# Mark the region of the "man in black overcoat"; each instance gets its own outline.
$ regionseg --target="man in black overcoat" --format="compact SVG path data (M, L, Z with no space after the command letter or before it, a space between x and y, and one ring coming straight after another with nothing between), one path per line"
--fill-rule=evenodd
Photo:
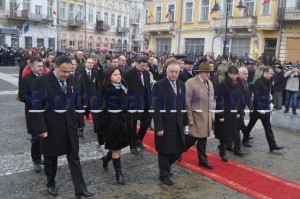
M34 117L33 113L30 113L29 111L31 107L31 101L32 95L33 83L36 77L42 75L44 70L43 65L43 60L41 57L35 56L30 59L30 65L31 73L20 79L19 90L19 97L21 101L25 103L25 115L26 121L27 131L31 136L31 154L32 160L34 163L34 169L37 173L41 171L41 165L42 161L41 159L40 140L39 136L36 134L36 130L34 122Z
M126 73L124 77L128 87L128 99L131 105L130 109L133 110L134 124L132 125L136 128L137 124L137 120L140 120L140 128L137 134L134 128L130 136L130 148L132 153L138 154L136 147L140 147L144 149L142 142L144 137L151 122L151 117L149 113L149 109L151 108L151 94L150 77L149 72L145 70L148 61L146 57L142 57L137 60L137 66Z
M180 158L181 154L185 151L185 138L184 129L188 124L188 119L186 111L185 94L185 87L184 83L177 79L180 71L179 64L175 62L171 62L167 67L167 77L166 77L154 84L153 91L153 105L154 113L153 115L155 131L155 146L158 153L159 174L159 178L161 182L169 186L173 186L173 182L170 180L170 176L172 176L171 170L171 166L176 160Z
M35 123L37 128L36 132L41 138L41 149L44 156L44 167L47 178L47 182L48 192L52 195L56 195L58 194L55 183L55 178L57 170L57 166L58 156L64 155L66 154L76 195L79 196L90 197L95 195L87 191L87 187L83 178L79 155L79 140L77 132L78 128L77 126L78 116L75 111L79 107L81 107L80 100L74 99L81 94L75 93L79 91L75 86L75 77L69 75L72 71L72 64L70 58L65 56L61 56L56 59L55 70L45 75L39 77L35 79L34 83L32 103L33 103L32 112L36 112L34 114Z

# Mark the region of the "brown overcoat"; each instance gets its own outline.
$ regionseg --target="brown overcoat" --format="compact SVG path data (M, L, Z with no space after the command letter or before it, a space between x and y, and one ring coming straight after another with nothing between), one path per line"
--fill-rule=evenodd
M191 78L185 83L186 91L186 106L188 115L189 123L193 125L189 125L189 134L193 137L199 138L210 137L210 131L212 128L212 120L213 112L209 110L214 110L215 106L214 93L213 83L209 80L207 80L209 85L209 91L198 75L192 78Z

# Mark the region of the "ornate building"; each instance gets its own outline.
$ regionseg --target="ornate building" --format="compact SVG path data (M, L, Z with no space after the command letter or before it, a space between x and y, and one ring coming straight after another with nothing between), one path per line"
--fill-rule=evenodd
M249 56L256 59L263 52L275 55L278 42L278 33L279 25L277 19L277 3L274 1L264 4L264 0L152 0L148 0L145 4L147 19L144 30L145 39L149 39L149 49L157 52L176 53L191 53L195 54L206 53L213 53L215 56L223 54L223 47L226 33L226 55L230 52L239 56ZM211 10L217 2L220 10L214 14ZM235 7L241 2L245 5L245 9L239 9ZM228 14L227 25L227 29L225 28L226 14Z
M47 48L53 48L61 50L70 49L94 49L102 47L111 50L121 51L124 50L130 50L131 34L129 27L130 21L130 17L129 13L132 6L132 0L40 0L0 0L0 20L1 24L0 28L0 44L5 44L28 48L32 47L43 46Z

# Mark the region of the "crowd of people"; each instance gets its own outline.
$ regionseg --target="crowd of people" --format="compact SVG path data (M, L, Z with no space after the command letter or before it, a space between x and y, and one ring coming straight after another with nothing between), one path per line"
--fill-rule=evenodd
M281 63L272 59L273 66L262 54L257 63L250 61L243 61L234 56L213 58L209 55L200 55L196 57L182 54L169 56L164 54L144 53L83 52L77 51L59 53L49 52L43 55L38 51L28 51L24 56L24 63L20 64L19 94L18 99L25 103L25 113L28 133L31 134L31 153L35 171L40 172L43 164L47 180L47 191L54 196L58 194L55 182L58 156L66 154L70 169L76 195L87 197L94 196L88 190L82 175L79 153L79 139L84 137L85 119L92 117L94 127L93 131L97 134L97 140L102 153L106 151L102 158L103 168L108 172L108 165L111 160L115 171L116 182L121 185L126 184L122 171L121 160L121 150L129 145L131 153L138 155L144 149L143 140L149 128L154 130L155 149L158 153L159 178L162 183L169 186L173 186L171 165L181 158L181 154L188 150L191 146L195 145L198 153L199 165L208 169L214 168L206 156L207 139L213 129L216 138L220 141L218 148L221 161L228 162L227 151L232 151L234 155L243 157L242 145L251 148L251 131L258 119L262 121L270 151L279 150L285 148L276 144L270 121L273 101L276 109L281 109L285 105L285 113L289 112L290 100L292 100L292 113L296 115L296 110L299 105L299 79L300 75L298 63L293 64ZM245 124L244 120L247 110L251 110L249 124ZM274 99L270 99L273 93Z

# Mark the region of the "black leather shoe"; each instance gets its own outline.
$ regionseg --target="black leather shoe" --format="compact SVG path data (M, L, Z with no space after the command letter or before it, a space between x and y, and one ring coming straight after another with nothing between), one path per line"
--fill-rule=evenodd
M130 152L136 155L140 154L139 153L137 149L138 148L133 148L129 150L132 151Z
M285 148L283 147L281 147L276 145L275 147L270 148L270 152L273 152L275 150L281 150Z
M200 161L199 166L202 166L209 169L213 169L214 168L210 163L206 162L201 162Z
M240 157L243 157L245 154L240 151L234 151L234 155L236 155Z
M249 141L247 139L246 141L244 140L243 139L242 144L247 147L252 147L249 143Z
M165 177L161 177L159 178L162 183L168 186L173 186L173 182L169 179L171 178Z
M41 164L39 163L34 163L34 171L38 173L39 172L41 171Z
M286 110L282 113L288 113L290 111Z
M54 196L57 196L58 194L57 188L55 187L49 187L48 189L48 193Z
M293 115L297 115L297 112L295 111L293 111Z
M81 192L83 193L76 194L76 196L89 197L91 197L95 195L96 194L86 191Z

